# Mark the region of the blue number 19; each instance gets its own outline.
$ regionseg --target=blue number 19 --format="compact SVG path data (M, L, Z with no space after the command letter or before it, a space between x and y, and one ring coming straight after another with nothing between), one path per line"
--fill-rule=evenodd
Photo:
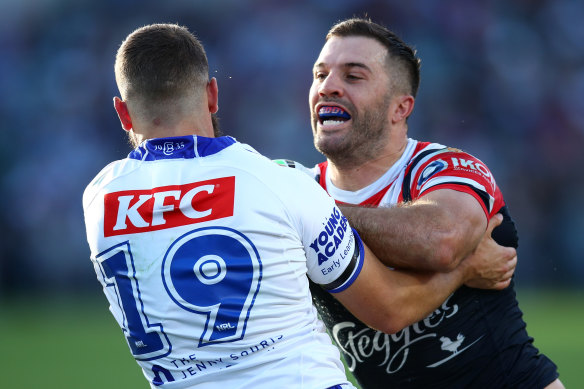
M262 265L256 248L246 236L235 230L223 227L207 227L194 230L183 235L173 242L168 249L162 262L161 271L162 281L170 298L181 308L191 314L202 315L207 318L199 336L199 348L214 343L235 341L244 337L248 319L261 283L262 273ZM110 289L106 292L117 302L122 314L121 325L132 353L137 360L152 360L166 356L171 352L172 346L160 323L150 323L145 311L129 241L110 248L97 256L105 287Z
M231 342L243 338L250 312L261 282L262 266L256 249L250 240L238 231L223 227L208 227L191 231L173 242L166 254L162 266L162 276L165 287L169 295L176 304L186 311L206 316L206 322L199 340L199 347L222 342Z
M115 246L100 254L97 258L100 263L104 278L105 286L114 288L117 296L118 303L124 315L122 328L126 335L126 339L134 357L139 360L150 360L159 358L169 354L171 349L169 341L160 324L150 323L145 313L138 282L135 277L136 273L129 244L126 242Z

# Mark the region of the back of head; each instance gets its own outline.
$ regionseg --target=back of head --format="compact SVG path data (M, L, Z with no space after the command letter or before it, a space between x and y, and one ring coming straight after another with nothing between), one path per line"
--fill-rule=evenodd
M408 93L415 97L417 93L420 81L420 59L416 56L416 52L394 33L382 25L375 23L368 19L358 18L352 18L340 22L334 25L329 31L326 37L327 41L333 37L342 37L359 36L374 39L387 48L390 76L395 86L404 93Z
M131 33L122 43L117 53L115 64L115 77L122 99L133 105L152 108L163 106L167 103L204 92L204 87L208 81L208 62L204 48L197 38L184 27L173 24L152 24L138 29Z

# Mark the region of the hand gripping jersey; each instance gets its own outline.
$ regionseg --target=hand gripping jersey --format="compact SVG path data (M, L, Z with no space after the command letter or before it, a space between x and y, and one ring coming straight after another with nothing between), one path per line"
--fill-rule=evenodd
M311 285L315 304L330 333L342 351L348 366L364 389L379 388L543 388L558 377L556 366L533 346L533 339L528 336L516 298L512 285L502 291L481 290L462 287L453 294L431 315L419 322L391 335L371 329L357 319L333 298L316 285ZM498 212L504 214L504 221L492 234L499 244L517 247L517 237L514 224L503 201L503 197L490 171L480 160L462 151L436 144L418 142L410 139L403 155L384 175L371 185L356 192L349 192L335 188L327 175L327 162L318 165L310 172L338 203L344 203L374 206L388 206L417 199L432 191L446 188L468 193L476 198L488 218Z
M94 267L115 319L122 329L130 350L153 387L174 388L285 388L325 388L341 384L351 387L346 378L338 350L332 343L311 302L307 277L331 292L341 291L352 283L361 269L363 254L360 238L354 234L332 199L309 177L291 169L283 169L231 137L212 138L188 136L148 140L123 160L114 162L103 169L86 189L83 198L87 235Z

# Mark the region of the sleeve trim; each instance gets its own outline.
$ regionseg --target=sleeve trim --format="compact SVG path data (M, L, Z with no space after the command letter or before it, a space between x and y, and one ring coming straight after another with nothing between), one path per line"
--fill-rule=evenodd
M353 233L356 244L355 245L353 255L349 263L337 280L325 285L321 285L324 289L331 293L337 293L342 291L349 287L355 280L360 273L361 272L364 260L364 247L361 239L356 230L352 228Z

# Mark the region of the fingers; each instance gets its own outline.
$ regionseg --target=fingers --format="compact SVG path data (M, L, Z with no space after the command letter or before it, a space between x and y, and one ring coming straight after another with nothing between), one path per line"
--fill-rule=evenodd
M500 278L499 282L495 283L493 289L497 290L501 290L507 288L510 284L517 265L517 257L516 255L508 262L506 271L504 273Z
M493 230L502 223L503 219L503 217L501 214L497 213L489 220L489 223L486 232L486 233L490 237Z
M513 248L508 248L500 247L501 251L497 257L497 264L491 261L491 267L485 271L478 273L476 277L466 281L465 285L472 288L501 290L509 286L517 265L517 259L516 250Z
M511 279L509 279L504 281L503 281L496 284L495 285L493 288L495 290L502 290L506 288L510 285L511 281Z

